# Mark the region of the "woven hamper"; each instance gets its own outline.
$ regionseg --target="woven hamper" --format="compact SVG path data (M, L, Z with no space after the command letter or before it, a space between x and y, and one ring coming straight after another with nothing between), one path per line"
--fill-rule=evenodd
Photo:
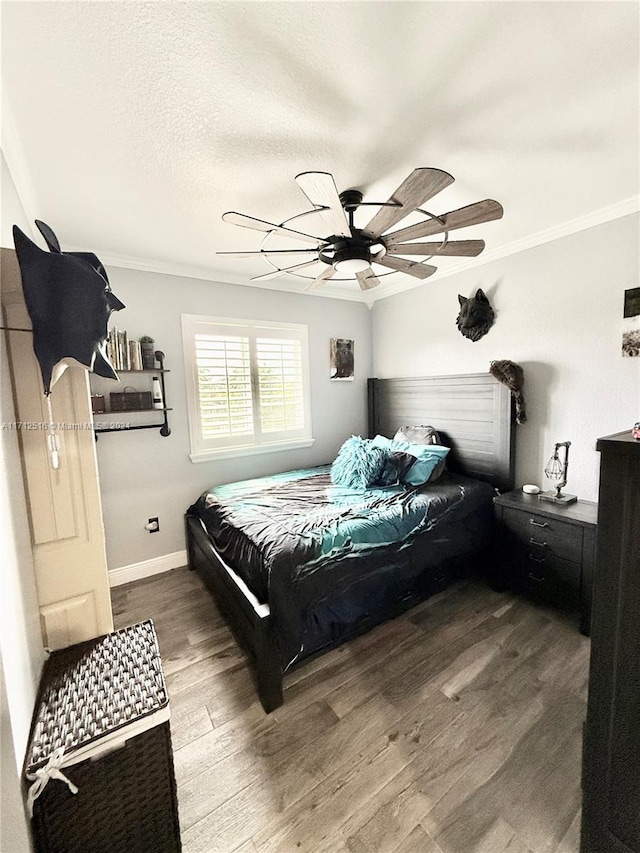
M177 853L181 848L170 732L168 699L153 622L148 621L51 654L44 668L25 761L25 777L32 785L29 798L33 806L32 829L36 853ZM74 794L67 781L78 789Z

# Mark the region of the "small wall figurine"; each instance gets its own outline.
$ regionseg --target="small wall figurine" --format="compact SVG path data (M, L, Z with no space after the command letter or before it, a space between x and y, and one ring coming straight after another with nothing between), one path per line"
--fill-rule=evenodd
M462 335L475 342L485 335L491 327L494 321L495 315L487 297L482 289L478 289L474 297L467 298L459 294L460 311L456 320L458 328Z

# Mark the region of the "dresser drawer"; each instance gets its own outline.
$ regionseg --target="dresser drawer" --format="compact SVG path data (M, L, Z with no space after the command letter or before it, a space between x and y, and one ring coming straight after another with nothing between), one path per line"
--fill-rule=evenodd
M540 558L557 558L580 564L582 559L582 550L583 532L581 527L559 520L538 515L533 512L524 512L504 507L503 514L503 524L518 537L531 553Z

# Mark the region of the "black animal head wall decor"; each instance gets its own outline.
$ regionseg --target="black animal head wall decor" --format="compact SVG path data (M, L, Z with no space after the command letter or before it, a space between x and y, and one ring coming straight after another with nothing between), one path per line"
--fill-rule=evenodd
M95 254L82 252L62 252L53 230L42 221L35 221L47 244L49 252L42 250L14 224L13 230L14 242L21 273L23 290L27 309L32 322L34 351L40 365L45 395L49 395L52 387L69 364L76 364L103 377L117 379L117 374L107 358L105 345L108 320L112 312L125 308L124 304L112 293L105 269Z
M457 327L463 336L475 342L485 335L491 327L494 321L495 315L487 297L482 289L478 289L474 297L467 298L459 294L460 311L456 320Z

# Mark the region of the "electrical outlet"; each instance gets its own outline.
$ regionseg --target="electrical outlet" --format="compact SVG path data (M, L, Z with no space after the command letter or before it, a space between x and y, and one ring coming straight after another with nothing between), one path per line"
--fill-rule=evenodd
M150 533L158 532L160 528L159 527L159 520L157 516L153 518L149 518L148 523L145 527Z

